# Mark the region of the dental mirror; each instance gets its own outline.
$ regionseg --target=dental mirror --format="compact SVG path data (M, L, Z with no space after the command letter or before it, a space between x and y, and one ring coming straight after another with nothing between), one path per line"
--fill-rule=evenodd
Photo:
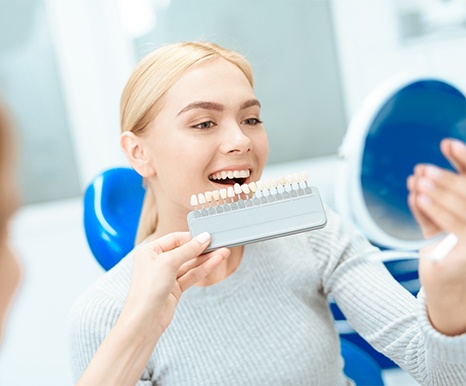
M344 141L340 149L340 163L336 195L337 210L358 226L365 235L375 244L382 247L412 250L417 249L425 245L420 228L411 213L407 203L408 191L405 182L417 163L430 163L446 169L454 170L440 152L440 143L443 138L454 138L466 140L466 99L464 94L450 82L439 78L427 77L400 76L390 79L370 94L352 120Z

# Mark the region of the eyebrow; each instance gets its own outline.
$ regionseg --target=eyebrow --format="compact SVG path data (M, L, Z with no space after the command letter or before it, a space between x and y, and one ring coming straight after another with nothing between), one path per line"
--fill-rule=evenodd
M194 102L189 104L180 111L177 115L178 116L181 114L193 109L202 109L218 111L224 111L224 105L215 102L200 101ZM256 106L262 107L260 103L257 99L250 99L242 104L239 109L245 109L249 107Z

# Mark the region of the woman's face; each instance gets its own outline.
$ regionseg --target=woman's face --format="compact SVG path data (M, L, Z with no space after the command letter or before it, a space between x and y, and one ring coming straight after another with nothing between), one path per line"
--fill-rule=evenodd
M164 107L150 125L143 139L154 170L153 187L159 210L162 205L169 205L171 209L180 209L184 212L191 210L190 201L191 195L228 187L237 182L241 184L259 180L264 167L268 153L268 139L260 118L260 103L255 97L253 90L244 74L233 64L223 59L216 59L200 65L189 71L172 86L167 93ZM234 178L224 178L232 173Z

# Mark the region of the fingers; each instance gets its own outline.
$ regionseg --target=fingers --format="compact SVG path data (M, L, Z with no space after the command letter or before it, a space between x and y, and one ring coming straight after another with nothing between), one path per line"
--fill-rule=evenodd
M172 250L191 240L190 232L174 232L161 237L155 240L153 240L147 243L147 246L151 248L158 254Z
M203 254L190 260L189 260L181 265L181 266L178 270L177 276L179 277L183 275L190 270L191 270L202 264L208 260L212 257L212 252L210 253Z
M450 162L457 171L461 174L466 174L466 145L463 141L448 139L446 139L441 142L441 148L442 152L445 156Z
M146 247L151 249L157 254L160 259L163 256L172 262L177 269L185 262L198 256L206 249L210 242L210 236L206 231L192 239L189 232L174 232L161 237L146 244Z
M464 229L466 229L466 223L464 218L458 215L458 212L452 211L441 202L426 195L420 195L417 200L417 206L440 228L445 231L455 233L464 233Z
M210 243L211 237L206 231L192 239L189 232L175 232L149 242L144 246L145 250L151 251L154 255L155 260L159 269L163 266L165 271L165 277L173 275L173 279L177 281L182 291L184 291L204 278L209 274L230 254L230 250L226 248L221 248L210 253L202 254Z
M408 188L410 192L409 204L417 221L419 222L425 235L432 236L434 230L440 230L463 233L466 228L466 175L457 174L447 170L443 170L433 165L419 165L415 167L415 174L408 179ZM466 162L457 160L456 163L461 165ZM451 146L451 143L446 142L446 147ZM453 150L444 149L446 153Z
M210 257L205 261L201 264L188 270L187 272L178 278L178 282L182 291L184 292L187 289L206 277L208 275L226 258L230 255L230 250L226 248L222 248L210 253L209 252Z
M416 201L418 196L415 194L409 194L408 199L408 203L412 213L415 219L421 227L424 238L430 238L438 234L441 230L428 216L424 215L422 211L418 209L418 205Z
M182 276L187 272L194 269L213 257L219 251L211 251L213 252L206 253L192 259L182 264L178 271L178 277ZM228 254L230 253L229 251Z
M210 243L210 233L205 232L200 234L194 238L175 248L163 254L163 258L169 260L178 271L181 265L186 262L201 255ZM180 237L179 234L175 233L172 236L176 238ZM182 235L181 237L184 242L185 239L185 235ZM162 259L162 256L157 257Z

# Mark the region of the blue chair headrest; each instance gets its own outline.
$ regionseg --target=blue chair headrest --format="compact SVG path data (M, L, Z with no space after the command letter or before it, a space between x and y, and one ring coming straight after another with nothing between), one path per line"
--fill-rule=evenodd
M84 225L86 237L91 250L95 258L104 269L108 270L121 260L134 246L135 238L145 192L142 177L131 168L121 167L107 170L95 177L85 190L84 201Z

